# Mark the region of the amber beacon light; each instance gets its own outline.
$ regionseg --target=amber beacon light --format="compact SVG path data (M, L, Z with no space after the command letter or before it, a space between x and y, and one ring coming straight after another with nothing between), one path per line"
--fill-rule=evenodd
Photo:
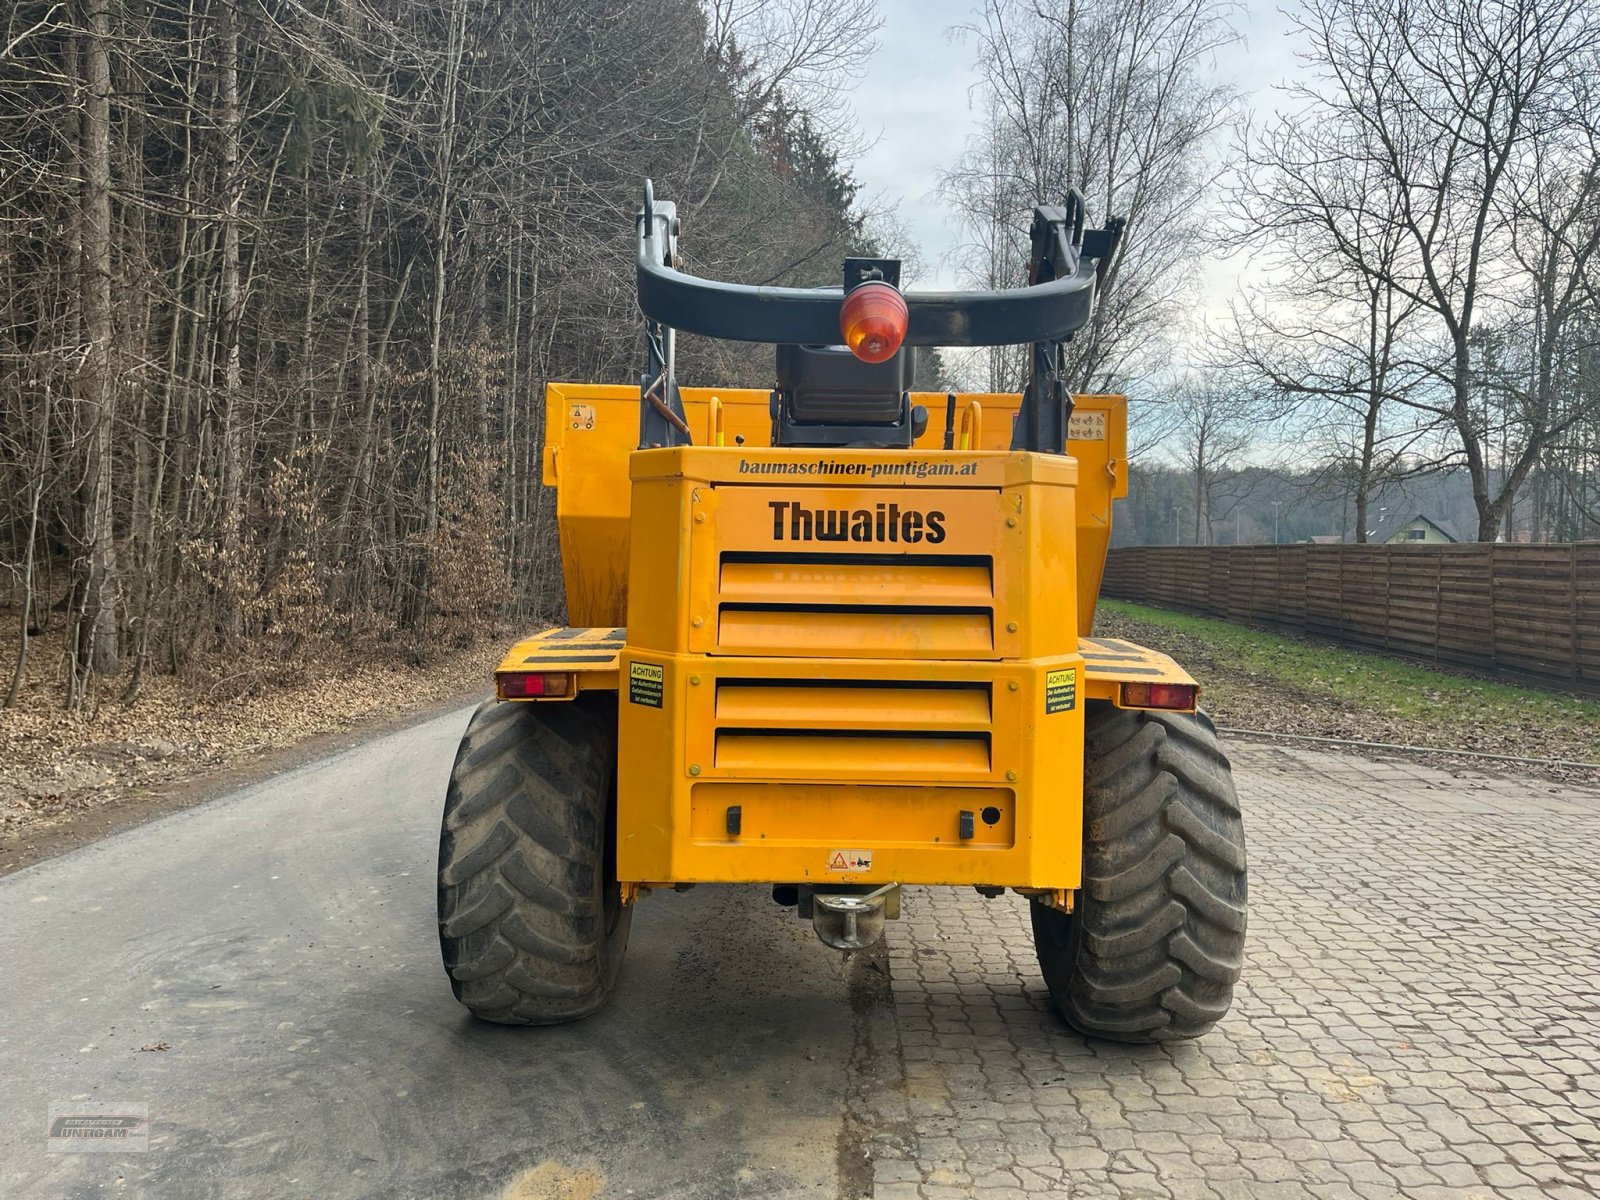
M893 357L900 348L906 334L908 323L908 310L904 298L893 285L881 281L870 281L861 284L847 294L840 311L840 327L845 343L857 358L870 363L881 363Z

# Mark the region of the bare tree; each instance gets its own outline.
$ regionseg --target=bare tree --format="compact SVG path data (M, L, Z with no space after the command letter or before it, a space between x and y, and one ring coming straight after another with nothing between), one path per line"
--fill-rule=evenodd
M1480 539L1492 540L1522 481L1554 440L1595 413L1591 405L1558 405L1549 385L1556 373L1534 369L1515 404L1494 406L1492 397L1508 395L1505 373L1484 371L1480 329L1514 323L1518 311L1537 312L1538 342L1560 345L1564 328L1592 294L1593 242L1583 215L1594 210L1593 178L1580 162L1593 149L1593 80L1600 67L1600 10L1586 0L1494 0L1468 9L1442 0L1311 0L1296 22L1307 43L1305 80L1289 91L1296 110L1252 150L1251 220L1259 230L1317 230L1351 276L1375 283L1414 307L1439 351L1426 398L1418 391L1411 402L1430 405L1450 426L1472 483ZM1355 226L1383 229L1383 236L1361 242L1346 235ZM1490 438L1498 422L1500 445Z
M1174 412L1174 453L1179 465L1188 470L1193 488L1193 542L1198 545L1213 544L1215 511L1221 489L1241 471L1243 454L1249 449L1257 432L1259 414L1247 397L1219 378L1193 377L1172 390L1170 404Z
M709 0L706 5L710 51L732 81L735 112L739 120L748 122L783 98L811 114L823 135L835 140L851 135L854 122L844 101L877 48L876 35L884 24L873 0Z
M1365 542L1370 496L1386 483L1437 468L1440 413L1428 400L1428 384L1438 368L1420 334L1419 303L1388 285L1408 245L1397 223L1401 199L1369 165L1353 178L1347 163L1314 161L1288 170L1300 135L1295 121L1281 120L1267 134L1245 134L1248 149L1231 192L1236 226L1221 242L1226 248L1254 250L1261 282L1232 306L1231 326L1219 332L1208 356L1213 370L1227 372L1239 387L1260 394L1267 405L1291 408L1303 446L1332 467L1351 489L1355 510L1355 541Z
M945 188L967 225L966 270L985 285L1019 283L1026 267L1028 214L1032 204L1058 202L1069 188L1082 188L1097 213L1127 218L1125 235L1107 270L1094 322L1069 347L1070 382L1081 391L1121 385L1159 360L1161 335L1180 322L1187 287L1205 248L1200 233L1207 195L1216 171L1211 144L1231 112L1235 93L1215 81L1211 57L1235 40L1225 0L987 0L977 21L965 31L978 47L985 131L946 178ZM1022 360L1003 359L1016 386Z
M82 171L81 261L83 330L82 366L79 375L79 418L86 434L82 489L80 632L75 644L81 661L94 671L111 673L119 661L116 601L117 574L112 515L113 493L113 425L116 403L116 373L111 230L111 0L84 0L81 50L85 83L80 160Z

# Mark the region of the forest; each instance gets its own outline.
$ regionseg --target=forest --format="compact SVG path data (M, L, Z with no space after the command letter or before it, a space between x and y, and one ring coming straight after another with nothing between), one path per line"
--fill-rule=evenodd
M882 17L873 0L18 0L0 21L0 609L15 649L0 689L8 705L31 670L68 709L221 656L304 663L380 643L422 660L501 621L560 617L552 499L539 483L543 384L554 379L636 383L643 352L631 270L633 222L644 178L681 205L689 270L753 283L830 283L851 251L919 257L885 199L864 196L852 167L871 145L849 97L870 63ZM1071 385L1131 396L1136 490L1118 540L1262 541L1290 508L1296 536L1364 537L1378 510L1439 488L1462 538L1600 536L1600 10L1589 0L1497 0L1467 9L1446 1L1309 0L1289 7L1294 69L1266 101L1241 89L1249 62L1244 13L1225 0L976 0L950 51L970 64L977 135L952 148L940 190L957 220L962 281L993 288L1023 281L1030 207L1081 187L1093 214L1127 219L1092 325L1068 347ZM1014 389L1023 382L1023 353L930 355L919 385ZM680 378L768 386L769 352L683 339ZM1232 262L1238 283L1220 302L1209 278Z
M39 630L65 631L62 695L74 707L94 679L136 696L146 671L179 672L204 655L314 656L374 638L414 649L466 640L503 615L559 615L552 503L539 483L543 383L555 379L627 382L642 368L640 325L632 294L632 229L645 177L682 206L691 269L712 276L794 284L833 281L841 258L874 236L838 151L837 78L848 54L869 50L877 21L868 0L796 0L779 4L557 0L501 5L468 0L23 0L0 25L0 554L18 636L12 699ZM764 383L767 358L685 339L680 361L687 376Z

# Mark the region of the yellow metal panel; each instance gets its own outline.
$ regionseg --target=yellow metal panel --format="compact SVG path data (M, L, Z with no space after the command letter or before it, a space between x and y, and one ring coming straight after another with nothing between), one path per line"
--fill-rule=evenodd
M782 611L744 610L723 606L716 631L716 652L722 654L821 656L849 656L868 646L879 655L902 655L915 658L982 658L997 657L990 613Z
M1079 463L1076 540L1078 593L1078 633L1086 635L1092 631L1096 603L1110 541L1113 499L1127 496L1128 481L1126 455L1126 399L1119 396L1076 396L1068 449Z
M1120 705L1120 683L1125 682L1160 683L1198 686L1193 678L1169 656L1125 640L1093 637L1079 638L1079 646L1085 665L1087 693L1091 698L1109 700Z
M543 665L550 665L550 669L577 670L615 670L617 658L626 641L626 629L618 627L585 628L556 626L547 628L515 643L498 666L496 671L537 670Z
M555 384L548 385L543 481L556 489L569 619L580 625L620 625L625 621L628 565L630 495L625 483L638 438L638 391L626 385ZM1076 507L1081 556L1076 564L1079 632L1088 633L1109 535L1111 499L1126 495L1126 401L1120 396L1079 396L1069 434L1068 453L1084 464ZM738 459L747 450L766 447L770 439L769 396L765 390L685 388L682 393L691 431L703 447L718 448L712 432L714 406L722 409L723 452ZM1019 398L1015 393L958 395L957 419L975 404L983 409L981 437L974 450L998 453L1008 450ZM946 397L940 394L914 393L912 399L929 409L929 427L915 449L926 452L942 445ZM820 450L791 451L790 470L818 472L786 476L794 482L815 483L830 478L821 469L832 456ZM905 451L881 451L876 474L865 481L877 487L894 482L888 471L913 472L918 468ZM911 486L928 481L910 476L897 481Z
M551 386L545 478L556 486L571 620L628 632L617 669L621 737L618 769L620 878L633 882L753 881L979 883L1066 891L1081 883L1083 702L1115 678L1090 674L1077 650L1091 615L1113 500L1126 486L1121 399L1082 398L1067 457L1008 452L1017 396L961 397L957 412L983 408L974 449L942 452L944 397L924 396L932 426L915 451L769 449L766 392L686 389L686 409L697 438L709 443L719 408L723 444L637 451L637 393L633 388ZM801 505L832 537L778 536L775 523L795 516L772 505ZM960 840L960 814L991 808L997 821ZM868 851L864 866L837 873L828 867L840 851ZM740 838L726 836L728 805L744 811Z
M712 760L715 767L768 774L805 775L819 780L868 781L934 773L948 780L965 775L987 775L991 767L987 736L903 737L852 730L847 733L786 735L746 729L724 729L717 732Z
M920 474L905 475L903 451L842 451L820 462L840 478L871 478L874 470L889 472L876 487L772 486L767 482L793 468L804 474L820 461L797 450L732 451L692 449L641 451L632 460L636 501L634 579L673 580L672 588L652 587L644 612L652 624L630 623L633 643L665 651L679 644L701 653L837 653L866 655L1031 657L1072 652L1077 632L1073 540L1075 463L1070 459L1021 454L938 452L909 460ZM925 600L903 585L890 605L869 605L862 596L768 596L757 618L746 601L720 594L723 579L746 585L742 564L753 561L790 576L854 559L926 576L956 566L966 588L988 571L993 605L956 604L948 594ZM921 622L904 620L940 607L968 610ZM687 643L674 640L687 621ZM842 612L818 614L824 602ZM919 476L939 486L915 485Z
M911 726L920 729L981 731L987 728L991 719L990 688L984 684L945 684L914 682L897 686L831 686L808 680L785 683L768 679L721 679L716 685L715 716L720 728L747 726L764 728L859 729Z
M1080 658L1002 662L749 658L638 654L636 660L660 669L664 685L660 705L634 702L626 689L632 650L624 652L619 773L619 875L632 881L794 881L966 883L1075 889L1081 878L1082 667ZM840 761L837 745L858 739L822 736L831 726L820 721L802 738L771 739L788 744L730 760L717 743L739 727L717 715L721 679L753 696L752 679L781 692L803 695L822 669L830 685L861 685L866 703L888 683L951 684L989 691L993 697L987 769L966 745L953 765L945 748L927 754L910 744L932 738L951 712L932 704L882 710L854 728L895 735L900 745L874 744L871 754ZM838 840L849 822L787 827L781 840L753 835L701 845L692 807L734 785L723 807L759 793L747 789L830 788L841 806L869 808L887 795L878 784L926 797L928 810L903 810L897 837L850 846ZM995 790L1007 793L1016 829L1014 846L980 852L952 832L960 811L981 809ZM872 869L832 876L826 866L831 850L874 849ZM1048 680L1064 674L1075 702L1061 706L1059 685L1047 696ZM803 701L792 709L786 729L807 730L802 713L816 705ZM949 839L927 845L930 822L952 827Z
M721 560L719 590L723 600L864 603L911 598L923 605L989 605L993 598L993 569L989 563L913 561L908 562L772 559L741 561L724 556Z
M630 646L669 650L686 640L691 607L704 620L707 607L704 602L691 604L689 575L693 536L691 530L693 490L681 480L651 479L634 483L634 532L630 550L630 574L644 592L630 597L628 635Z
M616 690L618 658L625 643L626 630L616 627L582 628L584 627L549 627L515 643L495 670L495 676L511 672L536 672L567 673L573 676L575 686L569 694L551 700L568 700L584 690ZM530 698L540 702L546 698Z
M731 849L745 842L805 851L815 844L818 830L827 830L839 848L912 849L938 852L960 847L956 863L971 861L971 851L1014 847L1016 840L1015 794L1010 789L879 786L864 788L825 784L756 785L729 783L709 783L691 788L689 838L697 844ZM727 808L737 805L741 810L740 832L736 837L727 832ZM972 840L962 842L959 815L964 810L974 813ZM981 871L986 867L981 857L970 865ZM826 859L819 864L823 875L829 873Z
M628 457L637 443L638 390L573 384L552 384L547 387L544 482L556 488L556 504L569 621L582 626L622 626L626 618L626 574L629 539L629 499L625 485ZM631 393L631 405L623 401Z
M716 483L727 488L726 508L719 515L718 535L722 551L750 550L828 554L915 555L912 567L925 565L922 556L935 555L933 561L952 555L992 556L1000 513L999 476L991 469L987 483L961 488L895 488L887 495L883 486L859 488L814 484L795 487L745 486L737 479L718 478ZM1003 464L967 461L961 465L999 467ZM757 463L778 452L766 451ZM770 465L786 465L781 458Z

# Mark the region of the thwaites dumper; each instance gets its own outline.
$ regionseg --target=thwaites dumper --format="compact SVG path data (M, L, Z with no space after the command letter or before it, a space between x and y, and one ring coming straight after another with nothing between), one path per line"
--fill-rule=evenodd
M555 488L570 626L548 629L515 645L496 672L497 697L476 711L459 750L446 799L438 874L442 956L457 997L479 1017L503 1023L555 1024L594 1012L615 986L635 904L650 891L706 884L765 884L834 947L859 949L879 938L904 885L952 885L1027 896L1042 974L1064 1019L1082 1032L1134 1042L1198 1036L1226 1013L1241 963L1247 893L1242 825L1229 765L1196 702L1197 684L1165 654L1090 633L1115 498L1126 493L1124 398L1068 395L1060 375L1065 342L1086 324L1121 226L1086 231L1081 197L1035 211L1029 285L1000 292L901 294L897 261L847 259L840 288L811 290L739 286L700 280L678 270L676 211L647 186L638 222L637 294L646 320L646 366L637 388L558 383L548 388L544 481ZM910 392L913 346L1030 345L1032 370L1021 395L930 395ZM674 331L776 345L772 391L678 387Z

